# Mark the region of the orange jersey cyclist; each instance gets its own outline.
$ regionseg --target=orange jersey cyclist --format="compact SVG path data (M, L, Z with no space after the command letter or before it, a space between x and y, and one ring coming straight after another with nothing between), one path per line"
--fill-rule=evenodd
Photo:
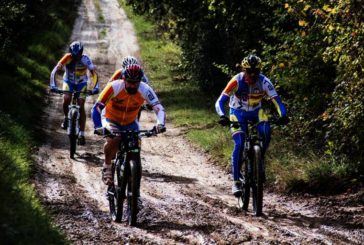
M151 105L157 117L157 132L165 132L165 112L156 95L152 88L141 80L143 76L143 72L140 66L135 64L126 67L123 73L123 79L119 79L108 83L101 93L92 110L92 116L95 128L96 129L101 128L101 127L113 133L117 133L124 130L139 130L139 125L137 118L138 113L145 100L146 102ZM107 185L113 184L112 183L111 160L113 159L118 149L118 146L121 139L120 137L107 137L104 147L105 160L103 167L103 182Z
M96 72L95 67L91 60L87 55L83 54L83 46L81 42L75 41L70 44L69 49L69 53L66 53L59 61L52 71L50 81L51 91L56 92L58 91L56 76L57 71L64 70L63 81L63 85L62 90L67 91L86 91L89 80L87 74L87 70L89 70L92 76L92 88L93 86L92 94L97 94L99 90L98 77ZM80 107L80 129L78 141L79 145L84 145L85 141L84 132L85 128L86 116L84 108L85 99L86 95L82 93L78 99L78 103ZM71 101L71 95L66 93L65 92L63 104L64 118L63 122L61 126L63 129L67 129L68 123L68 107Z
M243 59L242 63L243 71L234 76L229 82L218 99L215 105L217 113L220 117L219 123L223 125L229 125L231 121L245 122L248 121L259 122L257 126L258 133L263 139L263 152L265 152L269 144L271 135L271 130L267 116L261 107L261 102L264 97L268 97L274 104L280 116L280 120L283 124L288 123L286 109L279 97L272 83L267 77L260 73L261 63L261 59L254 55L249 55ZM235 196L240 196L242 192L241 185L239 178L239 164L241 161L241 153L244 147L245 135L248 125L243 123L240 128L232 128L231 131L234 142L234 148L232 154L232 172L234 182L232 187L232 191ZM230 116L230 121L226 116L224 105L229 100Z

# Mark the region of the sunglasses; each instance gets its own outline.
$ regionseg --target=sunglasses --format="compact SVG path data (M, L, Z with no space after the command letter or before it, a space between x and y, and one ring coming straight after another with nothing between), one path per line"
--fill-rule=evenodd
M125 78L126 82L133 84L141 83L139 82L142 80L132 79L126 79Z
M245 71L249 74L259 74L260 73L260 69L258 68L246 68Z

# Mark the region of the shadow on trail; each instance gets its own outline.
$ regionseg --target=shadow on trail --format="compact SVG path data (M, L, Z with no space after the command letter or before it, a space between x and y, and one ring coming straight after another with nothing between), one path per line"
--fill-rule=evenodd
M198 180L194 178L182 177L183 176L168 175L160 173L157 173L143 172L143 176L147 178L153 179L154 181L161 182L173 182L179 184L189 184L193 183L197 181Z
M195 232L196 231L201 232L205 234L209 234L215 230L215 226L210 224L202 224L192 225L180 224L175 222L165 221L158 221L160 222L155 222L151 224L147 222L140 223L138 227L153 233L160 233L163 229L167 234L169 230L182 231L191 231Z

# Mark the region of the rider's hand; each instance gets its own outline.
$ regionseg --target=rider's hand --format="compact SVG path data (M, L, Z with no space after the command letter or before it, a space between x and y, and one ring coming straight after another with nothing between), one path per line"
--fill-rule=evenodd
M219 123L220 125L225 126L229 125L230 124L230 120L224 115L222 115L221 117L220 115Z
M99 135L103 135L103 128L101 127L97 128L94 129L94 134Z
M283 125L287 125L289 122L289 118L286 116L282 116L284 117L280 117L277 122L278 124Z
M99 94L97 93L99 93L99 89L98 88L94 88L93 90L92 88L91 95Z
M50 90L51 92L58 93L59 91L58 87L54 86L52 86Z
M155 128L157 134L160 133L162 133L166 131L166 127L164 125L160 124L158 124Z

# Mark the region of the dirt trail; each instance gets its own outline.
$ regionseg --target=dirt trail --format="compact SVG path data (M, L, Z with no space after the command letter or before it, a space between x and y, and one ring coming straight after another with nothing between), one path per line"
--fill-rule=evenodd
M192 147L183 137L180 129L168 124L166 133L155 138L143 139L142 152L143 175L141 190L141 197L144 207L138 215L138 228L130 228L124 223L118 224L110 221L105 194L105 187L101 181L101 167L103 160L102 146L104 140L100 137L94 136L91 121L88 116L86 132L87 145L78 148L76 159L71 161L68 156L68 139L64 130L60 130L62 97L51 96L44 118L47 140L36 156L38 160L35 184L43 202L51 212L55 222L65 233L70 241L75 244L118 244L122 243L141 244L233 244L241 243L334 244L364 244L364 225L363 191L346 197L325 197L317 198L308 196L299 198L286 197L268 193L264 196L264 217L256 218L249 212L241 212L237 207L237 201L230 194L231 181L226 172L210 164L207 156ZM81 40L85 45L85 51L96 63L101 82L106 82L125 55L138 55L138 47L132 27L123 10L119 8L116 0L101 0L100 5L105 20L103 24L98 23L96 9L92 0L84 0L80 10L80 15L75 24L72 40ZM141 121L142 128L151 128L155 119L154 113L143 113ZM86 107L88 112L96 98L88 97ZM106 36L101 34L106 29Z

